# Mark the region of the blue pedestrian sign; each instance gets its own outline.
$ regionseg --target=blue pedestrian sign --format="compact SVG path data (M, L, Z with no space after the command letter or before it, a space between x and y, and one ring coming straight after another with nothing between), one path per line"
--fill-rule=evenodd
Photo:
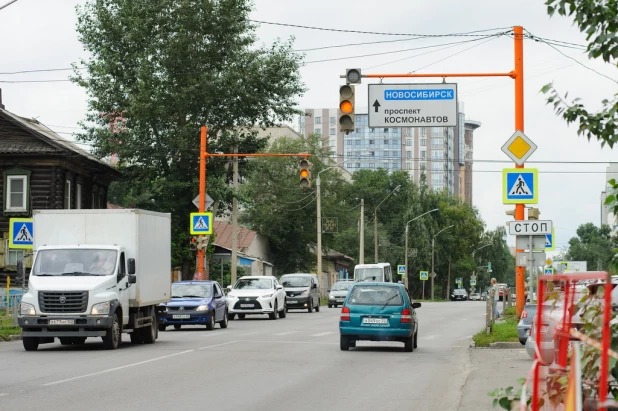
M190 234L195 235L207 235L212 234L213 230L213 216L211 212L205 212L201 213L190 213Z
M503 170L503 204L538 204L538 170L530 168L508 168Z
M470 285L472 286L476 286L476 280L470 280Z
M424 280L422 281L428 280L429 277L428 272L429 271L420 271L420 280Z
M405 275L406 273L406 266L404 265L398 265L397 267L397 271L399 275Z
M29 249L33 249L33 219L29 218L11 218L9 225L9 248Z
M545 268L544 270L544 274L547 275L553 275L554 271L554 269L552 268Z
M554 245L555 237L555 231L553 227L552 228L552 232L551 234L547 234L545 235L546 239L546 244L545 249L546 251L550 251L555 250L555 243Z

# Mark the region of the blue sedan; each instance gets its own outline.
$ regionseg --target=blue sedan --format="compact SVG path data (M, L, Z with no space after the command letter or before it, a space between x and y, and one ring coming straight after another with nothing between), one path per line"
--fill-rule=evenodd
M410 352L417 347L418 331L418 322L415 309L420 307L421 303L412 303L403 285L394 283L359 282L352 287L347 296L342 308L339 326L340 332L340 349L346 351L356 346L356 342L361 340L372 341L398 341L404 343L405 351Z
M182 325L205 325L207 330L211 330L215 328L215 323L219 323L221 328L227 328L228 325L227 306L226 298L219 284L215 281L180 281L172 284L172 300L166 303L160 305L166 307L161 314L159 325L159 331L164 331L169 326L174 326L175 329L180 329Z

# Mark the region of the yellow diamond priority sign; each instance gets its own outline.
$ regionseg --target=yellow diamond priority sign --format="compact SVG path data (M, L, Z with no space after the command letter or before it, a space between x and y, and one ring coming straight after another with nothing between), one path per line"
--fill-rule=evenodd
M523 165L526 160L536 151L537 147L524 133L518 130L512 135L502 147L502 151L512 160L518 165Z

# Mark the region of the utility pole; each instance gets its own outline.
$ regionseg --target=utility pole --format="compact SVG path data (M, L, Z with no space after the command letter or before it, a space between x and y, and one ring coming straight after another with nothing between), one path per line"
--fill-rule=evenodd
M409 273L408 264L408 236L409 226L410 225L406 224L405 229L405 255L404 259L405 267L405 272L404 285L407 290L408 288L408 271Z
M447 290L445 298L446 299L448 300L450 292L450 282L451 264L451 257L449 254L448 267L447 288ZM463 282L463 277L462 280Z
M404 283L406 288L408 288L408 276L409 272L408 263L408 244L409 228L409 224L414 221L430 213L435 212L440 209L436 208L422 214L406 222L405 227L405 264L406 270L405 279ZM423 280L423 299L424 297L424 282Z
M207 126L202 126L200 130L200 152L199 175L200 184L199 185L199 212L204 212L205 210L207 171L206 167L207 149ZM204 248L197 250L197 259L196 276L197 280L204 280L205 250Z
M317 270L318 276L322 276L322 232L321 209L321 185L320 174L318 171L316 182L316 187L317 219L317 247L316 251L317 261Z
M359 260L359 264L364 264L364 199L361 199L360 208L360 247Z
M435 244L435 235L432 239L432 270L430 274L431 280L431 299L433 302L434 298L434 279L435 275L434 264Z
M238 202L237 198L238 184L238 158L236 155L233 159L233 180L234 194L232 208L232 239L231 262L231 285L235 284L237 277L237 252L238 230L237 216L238 212ZM236 142L234 148L234 154L238 154L238 144Z
M401 187L401 185L399 185L393 189L378 205L374 210L374 255L375 253L374 259L374 263L378 263L378 230L377 215L377 211L381 204L385 202L391 195L398 191Z

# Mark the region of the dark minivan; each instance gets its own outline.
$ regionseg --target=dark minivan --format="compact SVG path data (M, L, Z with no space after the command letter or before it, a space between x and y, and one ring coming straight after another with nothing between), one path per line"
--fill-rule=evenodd
M308 312L312 312L314 308L319 312L320 304L320 297L317 283L314 275L306 273L295 273L282 275L279 281L284 288L286 293L286 304L287 310L296 309L307 309Z

